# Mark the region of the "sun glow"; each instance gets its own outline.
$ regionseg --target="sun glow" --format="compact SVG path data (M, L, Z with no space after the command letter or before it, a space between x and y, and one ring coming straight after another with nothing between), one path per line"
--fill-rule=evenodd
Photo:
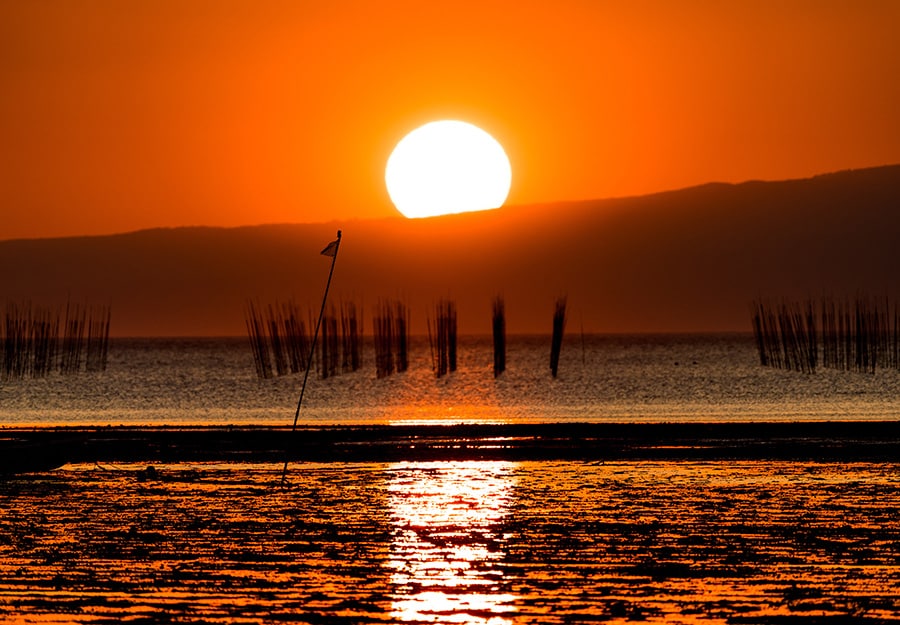
M396 208L406 217L414 218L498 208L506 201L511 183L511 168L508 157L500 144L488 133L471 124L460 121L445 120L428 123L409 133L398 143L387 161L385 176L388 193Z

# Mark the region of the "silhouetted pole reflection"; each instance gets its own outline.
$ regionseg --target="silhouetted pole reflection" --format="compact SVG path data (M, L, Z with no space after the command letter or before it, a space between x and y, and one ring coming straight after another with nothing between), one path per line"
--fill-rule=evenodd
M392 617L400 621L451 622L466 625L509 625L516 597L506 590L502 561L505 556L501 525L512 503L514 463L499 461L396 463L389 468L388 497L392 528L389 568L393 587Z
M316 344L317 339L325 312L327 298L331 282L333 275L342 235L341 230L338 230L336 239L327 245L321 252L322 255L333 257L327 281L317 322L313 336L310 348L302 386L298 401L291 432L295 432L310 370L312 366L312 360L315 354ZM284 464L281 482L282 486L285 484L288 461L286 457Z

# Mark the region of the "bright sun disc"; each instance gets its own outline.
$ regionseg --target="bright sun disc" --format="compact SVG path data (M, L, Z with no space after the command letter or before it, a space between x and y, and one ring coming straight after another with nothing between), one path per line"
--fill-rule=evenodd
M467 122L446 120L431 122L407 134L397 145L387 161L385 176L388 193L396 208L407 218L423 217L498 208L503 205L508 195L511 182L511 167L504 149L490 134Z

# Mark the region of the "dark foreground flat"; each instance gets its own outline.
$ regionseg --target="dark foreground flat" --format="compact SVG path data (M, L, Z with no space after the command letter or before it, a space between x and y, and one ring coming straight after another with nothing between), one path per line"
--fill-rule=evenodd
M383 426L341 426L301 427L292 432L289 427L249 426L160 427L73 427L26 429L0 429L0 473L8 474L51 469L67 462L172 462L195 461L264 462L289 460L295 462L383 462L445 460L750 460L757 459L823 461L900 461L900 421L865 422L719 423L510 424Z
M63 438L51 437L40 437L40 440L33 441L18 439L0 439L0 477L20 474L42 472L59 468L68 462L72 446L71 442Z

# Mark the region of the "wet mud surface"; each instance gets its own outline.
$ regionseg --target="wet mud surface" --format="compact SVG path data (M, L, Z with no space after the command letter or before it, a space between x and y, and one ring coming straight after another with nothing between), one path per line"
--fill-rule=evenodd
M71 463L120 462L278 462L287 459L297 462L382 462L456 460L548 461L552 460L609 461L634 460L773 460L851 462L893 462L900 458L900 421L825 421L819 422L576 423L498 424L484 423L450 424L323 426L278 427L272 426L152 426L0 428L0 475L28 470L43 470Z
M469 461L291 464L282 489L280 463L71 463L60 470L0 480L0 622L83 623L473 623L484 624L629 622L786 623L900 622L900 463L858 462L644 460L640 461Z

